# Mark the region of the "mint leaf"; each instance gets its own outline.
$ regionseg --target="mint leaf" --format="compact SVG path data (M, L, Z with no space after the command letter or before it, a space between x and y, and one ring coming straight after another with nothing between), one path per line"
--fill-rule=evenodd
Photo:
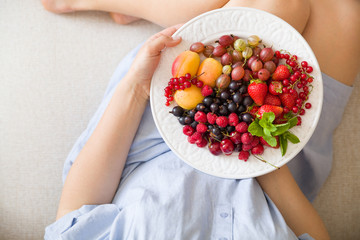
M285 123L283 124L278 124L274 125L276 128L276 132L275 130L272 134L273 136L277 136L282 134L288 130L290 126L290 123Z
M282 156L284 156L287 150L287 140L285 136L283 135L285 134L279 136L280 148Z
M265 136L271 136L271 133L269 129L267 128L263 128L263 129Z
M272 136L263 136L263 138L270 146L275 147L277 144L276 138Z
M254 121L249 125L248 130L252 135L257 136L264 136L264 132L262 127L259 125L258 121L254 120L256 121Z
M290 119L289 120L288 122L290 125L289 129L297 125L298 121L297 117L294 117Z
M275 114L272 112L264 112L262 116L262 120L266 121L267 122L272 123L275 119Z
M286 136L287 139L294 144L298 143L300 142L299 138L295 135L288 131L287 131L285 136Z

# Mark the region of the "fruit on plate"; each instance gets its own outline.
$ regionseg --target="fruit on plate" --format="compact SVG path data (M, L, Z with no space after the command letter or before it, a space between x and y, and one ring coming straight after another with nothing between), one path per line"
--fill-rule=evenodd
M187 73L189 73L193 76L195 76L198 70L200 63L200 57L198 53L188 50L181 53L181 54L177 56L172 65L172 73L173 77L178 77L183 76Z
M200 103L203 101L204 97L201 92L201 88L199 88L195 85L190 85L192 86L183 90L177 90L174 95L174 99L177 104L184 109L188 110L194 108Z
M271 47L266 46L258 36L253 35L246 39L231 35L223 35L212 45L206 45L200 42L193 43L190 47L190 51L185 51L176 58L173 64L173 76L164 90L167 101L165 105L169 106L174 100L176 105L171 112L183 127L183 132L187 137L188 142L202 148L208 146L208 151L214 155L231 155L237 152L239 160L246 161L252 155L265 163L272 164L259 157L268 147L280 149L282 156L286 153L288 141L296 145L300 140L289 130L302 124L302 117L312 106L308 99L313 87L312 83L315 79L309 74L314 70L307 61L298 62L298 57L284 50L276 51ZM200 64L200 56L206 57Z
M218 78L222 73L223 65L217 60L213 58L205 58L201 63L198 69L197 74L198 76L198 80L202 81L205 85L207 85L211 87L215 87L216 81Z

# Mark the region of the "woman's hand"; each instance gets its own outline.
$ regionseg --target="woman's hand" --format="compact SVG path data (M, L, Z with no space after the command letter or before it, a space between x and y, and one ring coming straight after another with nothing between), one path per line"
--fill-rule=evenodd
M167 28L149 38L144 44L137 55L130 69L128 74L132 76L128 79L132 79L132 84L138 84L143 91L143 95L145 99L149 98L151 80L155 71L157 67L161 56L161 52L167 47L173 47L177 45L181 42L181 38L177 37L171 38L172 34L182 25L178 25L171 27Z

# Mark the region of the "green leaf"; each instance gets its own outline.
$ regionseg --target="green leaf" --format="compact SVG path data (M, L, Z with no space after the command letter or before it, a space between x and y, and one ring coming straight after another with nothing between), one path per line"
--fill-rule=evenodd
M271 134L274 136L276 136L280 135L288 130L290 126L290 123L285 123L283 124L279 124L273 125L276 127L276 131L275 131Z
M282 156L284 156L287 150L287 140L285 136L283 135L285 134L279 136L280 148Z
M288 122L290 125L289 129L297 125L298 121L297 117L294 117L290 119L289 120Z
M271 136L271 132L270 131L268 128L263 128L264 135L267 136Z
M275 147L277 144L276 138L272 136L263 136L263 138L270 146Z
M299 138L295 135L288 131L285 133L287 133L286 136L287 139L294 144L298 143L300 142Z
M262 120L266 121L267 122L272 123L275 119L275 114L272 112L264 112L262 116Z
M264 136L264 132L262 127L259 125L258 121L254 120L256 121L254 121L249 125L248 130L252 135L257 136Z

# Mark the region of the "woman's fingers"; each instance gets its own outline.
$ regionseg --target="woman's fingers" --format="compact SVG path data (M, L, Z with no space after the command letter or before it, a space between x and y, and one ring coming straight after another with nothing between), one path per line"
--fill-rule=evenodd
M150 56L158 56L165 47L171 47L175 46L179 44L181 40L181 37L175 36L177 37L171 37L179 28L182 24L181 24L167 28L160 32L156 34L148 40L147 47L148 45L148 52Z

